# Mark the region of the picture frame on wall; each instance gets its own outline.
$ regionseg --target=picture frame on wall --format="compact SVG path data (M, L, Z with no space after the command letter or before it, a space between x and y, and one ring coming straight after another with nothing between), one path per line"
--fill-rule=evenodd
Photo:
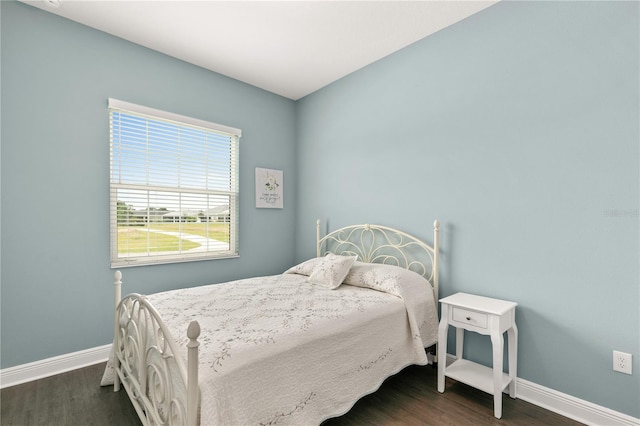
M283 209L283 171L256 167L255 172L255 182L256 204L256 208L270 208Z

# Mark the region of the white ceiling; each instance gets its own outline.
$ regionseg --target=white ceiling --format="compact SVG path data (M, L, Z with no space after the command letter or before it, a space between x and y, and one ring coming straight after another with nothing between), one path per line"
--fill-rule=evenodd
M390 1L293 1L136 0L21 0L28 4L160 52L289 98L296 100L406 46L494 4L498 0Z

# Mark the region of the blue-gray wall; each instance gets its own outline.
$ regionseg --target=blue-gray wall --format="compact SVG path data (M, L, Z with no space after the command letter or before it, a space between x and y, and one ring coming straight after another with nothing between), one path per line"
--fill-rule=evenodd
M442 295L465 291L517 301L520 334L519 377L639 418L639 210L638 2L503 2L357 72L296 103L15 2L0 2L2 23L1 282L2 369L107 343L111 338L112 272L109 268L107 97L111 97L241 128L241 257L237 259L124 269L125 277L140 293L276 272L313 255L316 217L333 228L356 222L376 222L397 227L430 240L432 220L442 220ZM253 202L253 169L260 166L285 170L285 210L255 210ZM611 372L613 348L634 354L634 376ZM468 335L467 357L490 363L489 339Z
M296 255L299 261L313 254L313 221L318 217L334 228L353 223L376 222L396 226L430 240L434 218L442 220L442 264L441 297L461 291L518 301L517 318L520 333L518 377L640 418L639 217L639 2L502 2L298 101L297 135L299 168ZM469 334L466 356L491 365L490 339ZM633 376L612 372L613 349L633 353Z
M242 277L281 272L292 264L295 214L294 102L122 40L21 3L2 1L1 93L2 109L1 153L2 215L1 304L2 368L107 344L112 339L113 275L109 265L109 141L107 99L111 97L242 129L240 175L240 258L124 269L123 293L136 292L148 293L181 286L219 282ZM258 166L284 170L285 181L284 210L254 209L254 169Z

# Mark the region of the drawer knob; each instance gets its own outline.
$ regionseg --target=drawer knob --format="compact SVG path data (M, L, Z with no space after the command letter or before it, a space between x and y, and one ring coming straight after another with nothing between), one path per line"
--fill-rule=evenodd
M467 321L470 321L471 319L470 315L469 317L468 315L466 318Z

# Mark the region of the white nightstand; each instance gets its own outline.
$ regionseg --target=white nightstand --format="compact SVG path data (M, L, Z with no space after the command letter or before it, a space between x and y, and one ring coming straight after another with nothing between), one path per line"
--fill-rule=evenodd
M439 325L437 354L438 360L438 391L442 393L445 389L445 376L467 384L494 395L494 414L497 419L502 417L502 393L508 386L510 398L516 398L517 356L517 329L515 321L515 310L517 303L463 293L458 293L441 299L441 320ZM490 335L493 348L493 368L489 368L462 358L463 351L464 329L485 335ZM447 333L449 325L456 327L456 360L450 365L446 367L447 341ZM508 352L509 374L503 373L503 354L504 340L503 335L506 330L508 337Z

